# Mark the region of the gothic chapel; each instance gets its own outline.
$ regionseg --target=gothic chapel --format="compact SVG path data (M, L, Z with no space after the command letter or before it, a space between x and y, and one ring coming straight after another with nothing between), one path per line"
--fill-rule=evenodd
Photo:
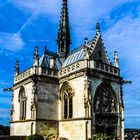
M62 9L60 22L57 39L57 46L58 48L57 53L53 53L45 49L44 53L39 59L38 47L35 48L33 63L31 67L23 72L19 72L19 61L16 62L13 90L12 99L11 117L10 130L11 136L26 136L34 134L48 135L53 134L57 136L68 138L70 140L88 140L94 135L100 133L106 133L107 135L111 135L116 139L124 140L124 113L123 96L121 90L123 78L120 76L119 61L117 52L114 53L114 65L110 62L101 37L99 23L97 23L95 36L90 42L86 37L83 45L72 52L70 52L71 37L70 34L68 10L67 0L62 0Z

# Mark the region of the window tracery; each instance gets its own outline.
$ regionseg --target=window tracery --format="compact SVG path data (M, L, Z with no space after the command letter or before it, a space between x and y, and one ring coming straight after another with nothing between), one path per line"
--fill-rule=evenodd
M19 96L20 110L20 120L25 120L26 118L26 102L27 98L26 98L24 86L23 88L22 86L19 92Z
M65 119L72 118L73 116L73 99L74 93L70 85L68 84L67 84L63 86L61 92L61 97L62 95L61 99L62 103L63 117Z

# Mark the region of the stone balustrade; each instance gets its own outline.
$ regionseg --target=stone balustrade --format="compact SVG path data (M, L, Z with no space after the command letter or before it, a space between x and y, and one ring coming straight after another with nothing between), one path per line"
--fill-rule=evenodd
M33 68L32 67L28 69L20 74L15 76L14 79L14 84L28 77L33 74Z
M58 71L54 69L50 69L39 67L32 67L30 68L25 71L14 77L14 84L15 84L29 77L29 76L36 75L34 74L38 75L47 76L54 77L58 77Z
M102 63L92 60L93 61L84 60L82 61L80 61L73 64L60 70L59 73L59 78L63 77L67 75L77 71L80 70L88 68L92 69L96 69L96 70L104 72L118 76L120 75L120 73L119 69L113 66Z
M80 61L78 62L77 62L64 68L59 71L59 78L63 77L69 74L77 71L82 69L87 68L87 63L84 62L86 61Z
M15 76L14 80L14 84L15 84L27 78L32 75L36 74L39 75L48 76L57 78L59 76L59 78L63 77L67 75L83 69L89 68L92 69L96 69L96 70L104 72L118 76L120 75L120 73L119 69L113 66L101 63L93 60L92 61L82 60L84 61L80 61L68 66L64 68L59 71L59 75L58 73L58 71L54 69L50 69L39 67L32 67L28 69L20 74L16 76Z
M113 66L101 63L100 63L96 61L94 61L94 69L96 69L100 71L112 74L118 76L120 75L120 70L117 68ZM91 63L93 63L92 61Z

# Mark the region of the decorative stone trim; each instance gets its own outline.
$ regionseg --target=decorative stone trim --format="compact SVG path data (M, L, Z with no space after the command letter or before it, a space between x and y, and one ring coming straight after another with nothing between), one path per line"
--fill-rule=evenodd
M93 60L87 61L89 60L82 60L84 61L80 61L73 64L60 70L58 76L60 78L65 77L70 74L80 70L90 68L88 69L93 69L103 72L117 76L120 76L120 70L116 67L114 67L114 66L99 62Z
M58 70L53 69L49 69L41 67L32 67L27 70L16 76L15 76L14 80L14 84L15 84L33 75L39 75L53 77L57 78L58 76Z
M80 77L84 75L84 71L83 73L80 69L80 71L78 71L69 75L69 77L62 77L59 81L59 83L63 83L70 80L74 79L78 77Z
M57 120L53 120L41 119L28 119L26 120L13 121L9 122L12 123L22 123L26 122L39 121L46 121L55 122L59 122Z
M63 119L58 121L61 122L73 121L86 120L92 120L92 118L71 118L69 119Z

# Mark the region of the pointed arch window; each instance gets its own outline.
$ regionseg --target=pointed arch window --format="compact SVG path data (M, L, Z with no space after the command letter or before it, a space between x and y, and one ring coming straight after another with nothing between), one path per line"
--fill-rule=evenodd
M62 101L63 118L66 119L74 117L73 116L73 99L74 93L71 87L69 86L71 85L66 84L68 85L65 85L62 89L62 97L61 101Z
M21 87L20 91L19 92L19 96L20 110L20 120L25 120L26 118L26 100L27 100L24 87Z
M117 111L118 113L117 106L118 106L117 97L115 92L112 87L110 83L105 81L106 82L101 83L97 88L94 97L94 105L93 109L95 114L95 132L96 134L101 133L105 133L105 134L114 136L116 135L118 120L118 116Z

